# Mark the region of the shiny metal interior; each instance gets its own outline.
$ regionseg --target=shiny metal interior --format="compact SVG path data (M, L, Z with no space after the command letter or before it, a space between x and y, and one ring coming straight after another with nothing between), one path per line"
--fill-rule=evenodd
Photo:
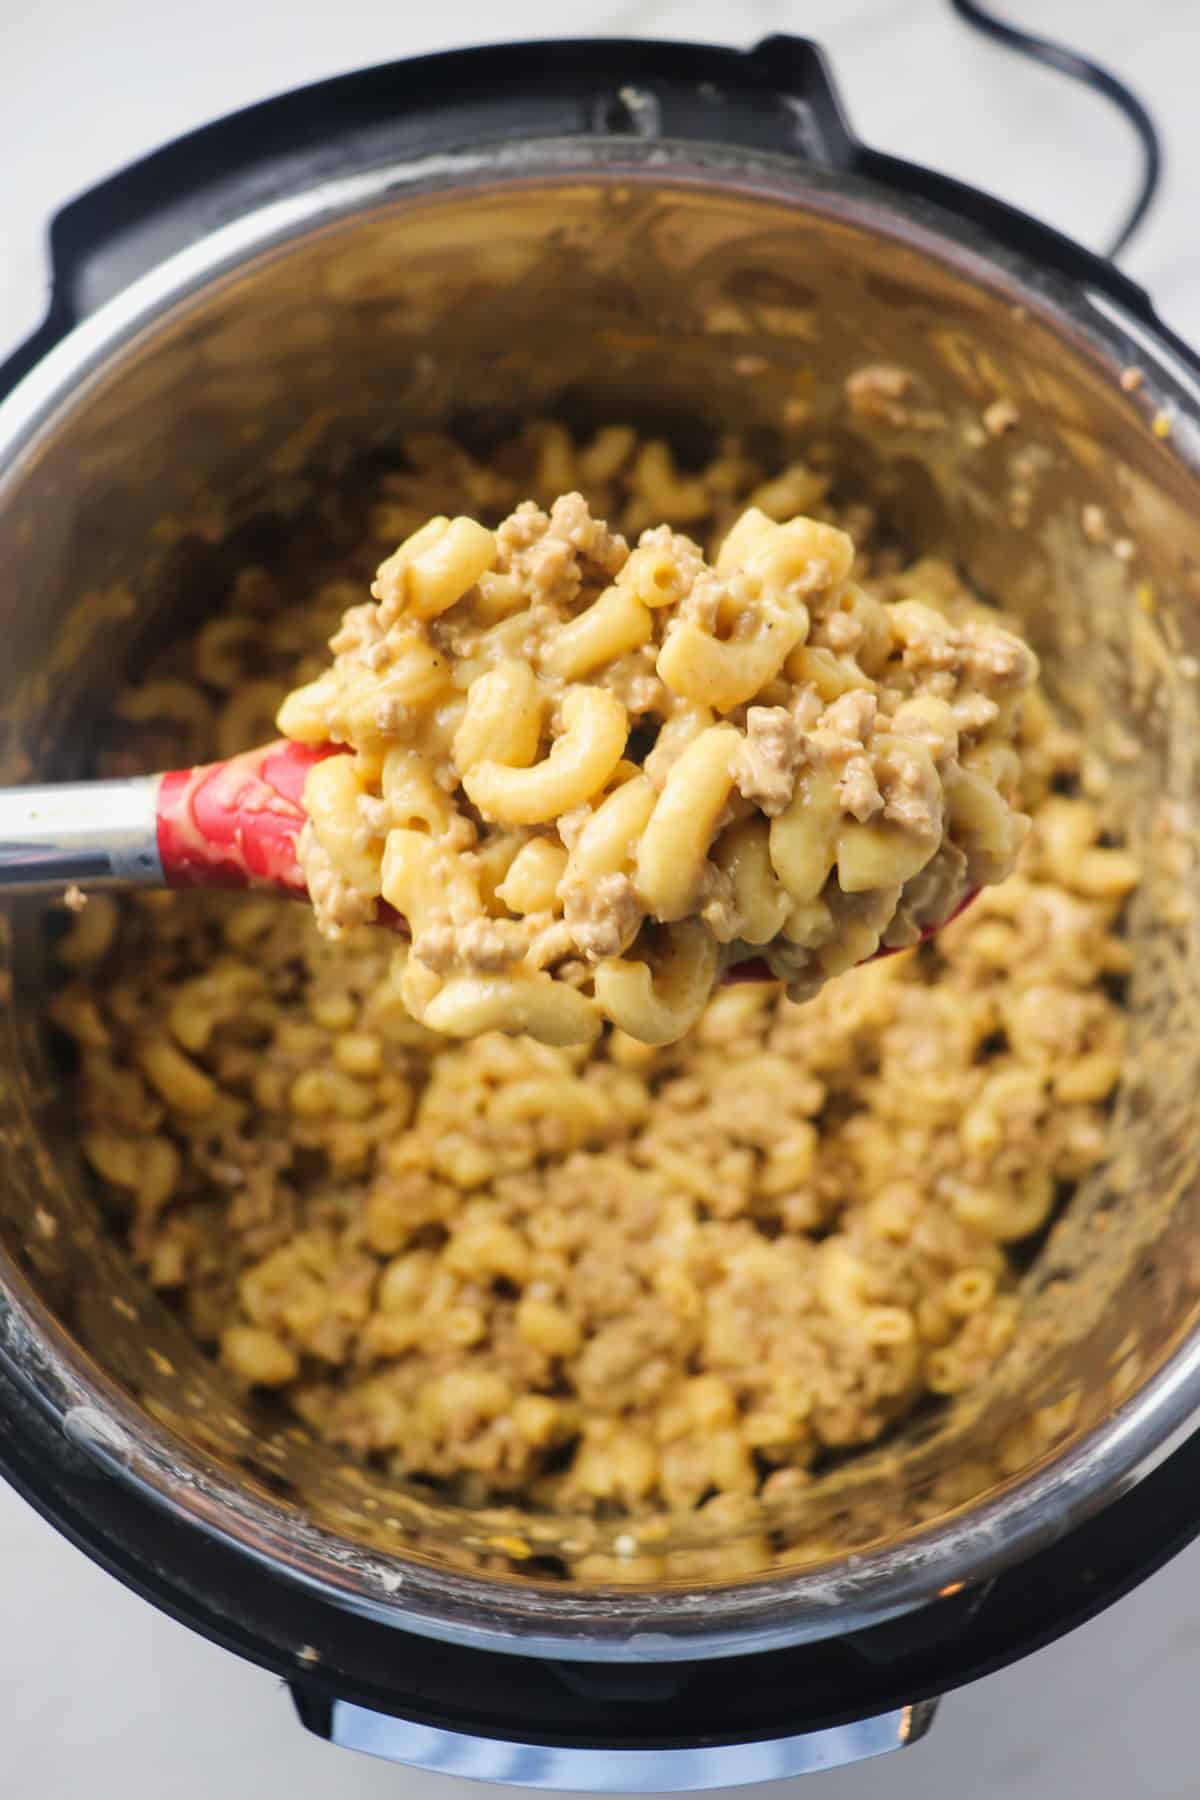
M302 506L315 478L413 425L458 420L477 430L524 413L653 423L686 447L732 429L771 433L783 450L826 445L847 487L879 501L902 539L955 553L975 582L1022 616L1046 660L1052 687L1112 770L1147 876L1133 916L1135 1047L1118 1101L1113 1162L1078 1194L1026 1277L1027 1323L990 1388L822 1477L773 1529L774 1571L739 1583L728 1545L678 1521L662 1527L673 1582L654 1591L597 1587L574 1573L582 1556L611 1551L622 1522L465 1513L399 1488L249 1411L122 1261L89 1196L41 1029L41 929L33 908L13 909L2 932L16 1003L4 1011L0 1098L7 1157L0 1189L0 1349L77 1445L187 1519L348 1605L433 1634L513 1650L660 1658L743 1650L851 1629L980 1578L1059 1534L1161 1457L1200 1406L1200 1034L1193 826L1200 730L1200 463L1191 375L1104 303L863 184L730 150L543 144L355 177L263 211L174 259L83 326L0 408L0 535L6 572L4 778L68 776L85 768L95 712L142 645L206 603L221 535L240 518ZM844 377L868 362L900 364L916 378L909 424L869 427L845 412ZM566 1575L528 1574L494 1543L516 1530ZM1101 504L1132 560L1089 542L1080 511ZM1013 400L1019 424L1001 438L980 431L981 412L998 396ZM1118 382L1131 363L1145 372L1136 393Z

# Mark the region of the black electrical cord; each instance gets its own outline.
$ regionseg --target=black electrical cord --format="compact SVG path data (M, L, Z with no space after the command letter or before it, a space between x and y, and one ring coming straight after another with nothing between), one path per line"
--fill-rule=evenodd
M1002 21L973 0L950 0L951 9L968 24L1014 51L1062 72L1111 101L1127 118L1137 134L1142 149L1142 176L1137 196L1106 254L1114 260L1130 241L1148 213L1159 186L1163 161L1159 136L1151 115L1135 94L1113 74L1094 61L1070 49Z

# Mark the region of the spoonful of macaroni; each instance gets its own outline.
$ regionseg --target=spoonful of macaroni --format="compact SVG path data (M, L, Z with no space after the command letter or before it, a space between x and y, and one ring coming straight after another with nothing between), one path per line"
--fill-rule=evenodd
M326 670L286 698L277 717L283 740L219 764L155 777L16 789L0 794L0 887L264 884L309 898L328 937L372 921L406 929L393 977L410 1012L432 1029L463 1038L499 1027L560 1045L589 1041L607 1020L645 1043L669 1043L690 1029L719 980L749 976L782 979L799 999L858 962L916 943L953 917L979 888L1009 874L1026 825L1014 808L1020 704L1038 669L1032 650L980 610L955 618L918 599L883 604L854 583L852 539L826 522L743 513L710 565L695 542L663 525L646 531L632 550L571 493L545 513L525 502L494 532L468 517L431 519L379 567L369 600L346 611Z

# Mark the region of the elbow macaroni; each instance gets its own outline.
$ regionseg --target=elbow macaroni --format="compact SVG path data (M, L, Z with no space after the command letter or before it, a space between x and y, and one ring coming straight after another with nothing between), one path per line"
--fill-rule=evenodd
M705 558L658 530L626 560L576 512L556 536L528 510L494 536L494 561L458 599L422 620L409 613L403 558L378 606L353 609L335 639L343 665L323 675L310 652L354 599L341 568L297 604L293 562L268 608L265 569L242 571L231 609L246 631L202 629L187 683L182 645L121 716L103 772L183 764L260 740L265 668L318 679L290 715L322 742L335 718L368 733L315 787L311 804L418 929L428 962L375 929L321 939L309 910L253 893L94 895L56 945L63 972L50 1017L74 1041L80 1144L135 1261L239 1385L271 1387L308 1433L401 1479L416 1475L469 1505L515 1503L542 1516L593 1513L601 1578L663 1580L689 1571L652 1533L676 1513L759 1521L711 1552L714 1575L767 1566L767 1534L825 1456L875 1442L923 1399L978 1389L1019 1328L1026 1239L1105 1153L1108 1102L1122 1071L1124 1015L1110 981L1129 967L1120 912L1138 874L1113 803L1076 792L1085 748L1034 692L1019 723L1004 692L963 667L979 612L946 565L871 569L869 542L837 599L808 591L809 632L769 691L733 713L664 694L655 665L666 623L691 598L709 635L737 627L695 591ZM665 452L637 459L634 434L613 427L577 456L562 430L538 429L487 468L455 446L426 445L380 489L378 539L475 503L501 510L534 480L550 495L579 480L606 517L656 519L707 492L720 573L742 568L774 527L764 510L735 525L738 495L786 510L821 488L802 472L776 484L740 452L685 480ZM830 983L802 1007L762 983L707 989L730 948L719 931L800 967L877 942L896 893L841 891L835 872L850 826L877 829L889 803L912 844L941 794L956 856L991 854L986 797L953 781L951 764L1019 800L1035 817L1017 867L917 958L893 957ZM633 729L601 790L555 825L484 825L461 792L456 763L534 769L563 734L562 694L585 681L621 702ZM702 915L649 925L636 889L639 847L681 761L715 733L722 752L706 775L724 788L724 732L740 742L695 893ZM652 617L652 636L606 664L551 675L538 649L612 587L627 587ZM907 886L913 904L954 888L940 848ZM932 588L939 606L901 612L903 644L889 616ZM797 733L819 756L787 772ZM1020 763L994 738L1003 714ZM434 1036L412 1011L468 1041Z
M853 544L834 524L799 517L778 524L754 506L735 520L711 566L698 546L664 526L646 530L633 553L571 493L543 513L527 503L493 532L467 517L433 517L378 567L371 605L350 607L332 641L334 664L284 701L278 725L291 738L346 746L309 776L303 857L319 921L330 936L366 917L380 895L407 920L414 939L400 991L425 1023L454 1035L499 1026L561 1043L590 1041L605 1020L652 1044L686 1029L723 970L760 952L798 998L883 945L902 946L947 917L970 889L1007 873L1020 840L1011 740L1036 661L1018 640L979 619L957 622L911 598L886 606L852 580ZM664 508L692 491L657 452L634 465L644 496L661 489ZM689 927L670 934L665 961L653 937L660 926ZM228 653L209 631L204 656ZM563 451L556 438L545 453L557 467Z

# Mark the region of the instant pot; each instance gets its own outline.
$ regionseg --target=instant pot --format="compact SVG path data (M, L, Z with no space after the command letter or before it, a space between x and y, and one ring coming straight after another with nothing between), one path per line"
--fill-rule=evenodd
M0 1470L65 1536L163 1610L287 1680L304 1724L333 1741L428 1769L547 1787L641 1792L732 1785L832 1766L917 1740L941 1695L1050 1641L1140 1582L1200 1530L1200 1114L1194 798L1200 787L1200 364L1112 265L981 192L864 147L852 136L816 47L778 36L745 54L682 44L613 41L510 45L383 66L261 104L172 144L71 204L52 224L53 297L45 324L0 373L0 497L5 653L4 778L80 774L114 672L220 599L240 558L287 529L307 495L401 432L444 423L484 439L522 416L633 420L688 448L731 432L830 462L913 544L941 546L1020 617L1041 652L1058 705L1086 731L1146 872L1130 922L1132 1043L1106 1168L1084 1181L1025 1267L1018 1340L985 1388L828 1467L770 1524L770 1568L739 1573L739 1527L656 1520L664 1581L622 1579L623 1521L463 1508L354 1464L236 1392L129 1267L88 1192L43 1023L46 952L37 911L16 905L2 920L8 1004L0 1053ZM903 372L901 404L847 406L848 377L879 364Z

